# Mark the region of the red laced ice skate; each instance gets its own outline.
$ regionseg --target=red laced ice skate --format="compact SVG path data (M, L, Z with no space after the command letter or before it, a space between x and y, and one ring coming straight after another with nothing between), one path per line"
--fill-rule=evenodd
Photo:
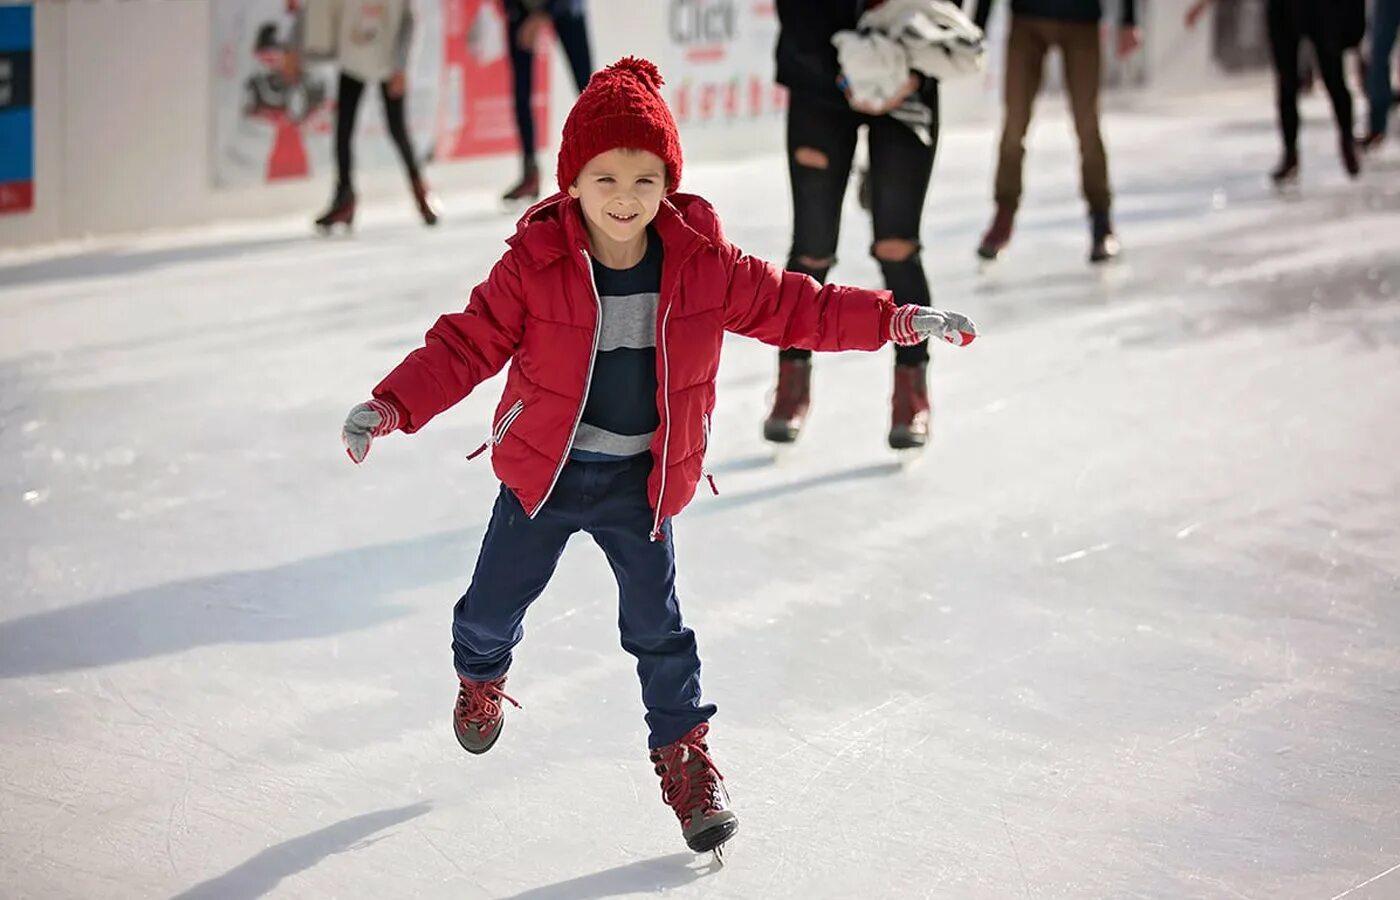
M502 698L519 708L520 704L501 690L506 682L505 677L490 681L474 681L459 676L460 686L454 713L454 732L462 748L471 754L481 754L489 751L499 737L503 727L504 715L500 702Z
M929 435L931 408L927 385L927 363L912 365L896 365L894 372L894 386L891 408L891 427L888 438L890 447L897 450L907 450L921 448L926 445Z
M700 853L714 851L718 860L722 862L721 846L737 832L738 822L736 814L727 808L729 800L722 783L723 779L710 756L705 738L709 729L708 723L701 723L676 742L651 751L650 758L660 779L663 800L673 809L680 823L684 839L691 850Z
M793 443L798 437L809 411L811 396L811 374L812 364L810 359L781 359L779 363L779 375L772 408L764 422L763 430L765 441L782 444Z
M336 194L329 209L314 221L318 231L323 234L329 234L335 225L342 225L347 232L353 228L356 205L356 198L354 192L348 189L340 189Z

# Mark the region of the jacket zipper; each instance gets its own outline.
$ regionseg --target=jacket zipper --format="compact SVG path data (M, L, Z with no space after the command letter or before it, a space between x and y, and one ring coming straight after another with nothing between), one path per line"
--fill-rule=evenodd
M662 358L664 423L661 462L661 477L655 513L653 530L650 538L654 541L662 541L661 526L661 512L664 502L666 480L670 425L669 358L665 335L671 309L669 304L664 311L658 339Z
M702 456L701 460L702 476L708 483L714 495L718 497L719 493L713 474L709 470L707 464L708 448L710 440L712 423L710 413L705 413L702 418L703 434Z
M600 340L603 311L590 259L587 250L581 249L580 253L588 274L596 309L595 327L585 383L577 414L562 456L549 487L540 501L527 515L532 520L546 503L555 487L565 465L584 412L590 388Z
M507 411L494 426L490 438L467 456L468 461L474 459L489 448L499 445L516 420L523 412L525 405L523 399L518 399Z

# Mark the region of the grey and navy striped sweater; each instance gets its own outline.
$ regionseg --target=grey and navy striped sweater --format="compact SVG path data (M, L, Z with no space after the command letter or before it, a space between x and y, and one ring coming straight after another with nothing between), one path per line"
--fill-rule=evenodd
M598 346L582 417L569 454L572 459L591 461L625 458L647 452L660 420L657 404L656 327L663 255L661 240L648 228L646 252L640 262L626 270L610 269L593 259L592 268L601 307Z

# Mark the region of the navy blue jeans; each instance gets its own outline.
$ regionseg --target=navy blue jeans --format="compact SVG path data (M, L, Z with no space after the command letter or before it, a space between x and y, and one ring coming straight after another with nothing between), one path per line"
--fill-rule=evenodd
M672 743L714 714L715 706L701 704L700 665L694 633L683 624L675 589L675 554L670 520L663 523L664 541L650 541L653 513L647 497L647 479L653 465L649 454L614 462L567 462L548 501L532 521L513 494L503 486L497 498L469 588L455 606L453 630L454 663L459 674L473 680L491 680L505 675L512 661L512 651L522 638L525 612L548 584L568 539L577 531L588 532L606 555L619 584L619 625L622 647L636 659L652 749Z
M508 23L508 33L511 61L515 116L524 160L534 162L536 147L535 125L531 104L535 58L534 52L520 48L517 35L528 14L521 0L503 0ZM564 51L578 91L582 91L590 79L592 66L585 8L582 0L547 0L540 10L550 16L554 30Z

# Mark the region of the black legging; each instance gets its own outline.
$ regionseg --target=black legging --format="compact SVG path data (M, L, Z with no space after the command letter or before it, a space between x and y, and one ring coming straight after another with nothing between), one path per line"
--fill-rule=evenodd
M518 33L528 14L520 0L505 0L505 8L509 23L508 34L511 58L515 116L523 155L527 163L533 162L536 149L535 124L531 106L535 52L519 47ZM554 30L565 53L578 91L582 91L590 79L592 66L584 8L581 0L550 0L539 9L550 16Z
M824 283L836 256L841 214L860 126L867 126L870 169L868 174L874 238L915 241L915 254L902 261L878 260L886 286L898 304L932 305L930 290L917 245L936 152L939 119L936 95L932 95L932 145L925 145L909 127L889 116L871 117L794 91L790 97L787 121L787 144L793 205L793 237L787 269L802 272ZM911 366L929 361L927 341L913 346L896 346L896 364ZM796 158L799 149L817 150L827 160L824 168L801 164ZM786 359L809 359L810 351L788 347L779 354ZM802 258L831 261L818 268L802 263Z
M1289 159L1296 158L1299 126L1298 97L1300 87L1298 58L1301 39L1306 37L1314 47L1318 69L1331 100L1340 135L1345 141L1352 135L1353 121L1352 99L1345 81L1340 16L1334 6L1336 0L1269 0L1267 10L1269 35L1275 71L1279 121L1285 152Z
M336 127L337 194L353 190L353 164L352 141L359 107L365 83L341 70L338 83ZM407 128L404 96L390 96L387 82L380 82L380 90L390 135L402 159L408 175L415 184L421 179Z

